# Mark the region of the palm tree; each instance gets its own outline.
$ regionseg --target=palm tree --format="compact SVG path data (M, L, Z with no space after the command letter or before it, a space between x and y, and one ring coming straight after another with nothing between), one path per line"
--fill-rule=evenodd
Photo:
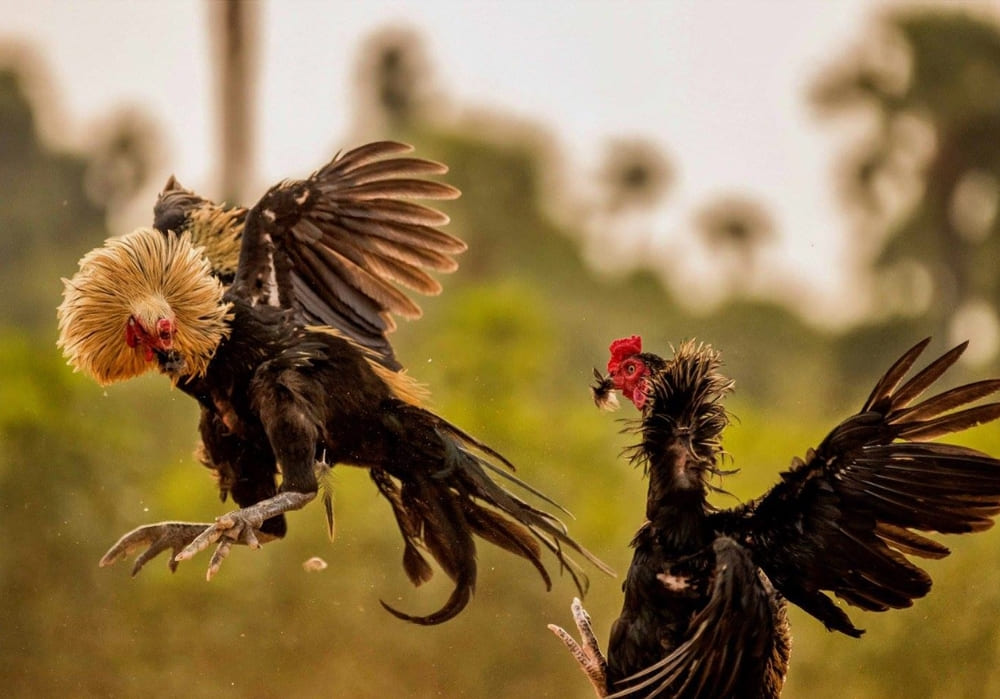
M673 168L669 160L655 143L643 138L633 137L612 140L606 147L603 161L599 171L599 178L603 195L602 208L612 214L652 208L664 198L673 183L674 177Z
M360 52L356 71L357 109L357 121L363 131L375 130L383 136L387 133L398 133L413 125L415 121L425 116L432 97L433 73L421 34L407 27L391 26L373 33L365 41Z
M249 185L253 184L254 152L254 129L256 113L255 93L257 4L238 0L225 0L217 3L209 3L212 14L211 19L215 29L213 33L218 39L216 50L217 71L218 135L221 144L220 161L221 190L224 200L231 202L245 201Z
M823 74L814 87L812 99L822 115L863 115L872 119L873 129L845 158L841 188L846 204L855 215L862 240L878 251L874 258L875 270L885 271L903 264L920 266L930 274L934 286L927 318L946 336L957 310L981 298L995 306L1000 300L1000 281L995 262L1000 254L1000 219L997 215L1000 188L1000 28L992 17L973 15L970 10L910 9L893 11L882 18L866 43Z
M717 198L700 208L695 215L695 228L708 247L726 268L725 277L733 290L747 291L758 275L760 250L775 237L775 225L768 211L756 200L748 196L739 194L728 194Z

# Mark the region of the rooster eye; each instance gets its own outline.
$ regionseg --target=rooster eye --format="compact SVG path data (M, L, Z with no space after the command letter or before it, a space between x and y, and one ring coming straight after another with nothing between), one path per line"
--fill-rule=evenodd
M634 374L636 370L636 365L634 364L629 364L626 369L626 373L630 375Z

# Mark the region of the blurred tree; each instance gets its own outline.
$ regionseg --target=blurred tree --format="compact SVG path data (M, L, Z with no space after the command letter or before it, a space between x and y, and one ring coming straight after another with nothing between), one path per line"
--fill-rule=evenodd
M717 198L701 207L695 216L695 225L697 232L725 270L719 277L726 280L733 292L747 292L758 274L760 253L763 247L775 238L775 224L765 207L756 200L741 194L729 194Z
M39 72L38 66L21 64L28 58L21 56L14 63L0 68L0 189L4 194L0 214L0 294L6 301L0 306L0 325L15 324L32 328L51 327L60 289L58 277L70 271L79 254L81 240L97 244L104 235L104 210L86 195L82 182L89 163L83 156L53 150L41 142L36 125L35 107L27 96L37 92L26 88L25 80Z
M95 129L95 133L89 140L94 143L85 175L86 192L92 201L112 212L116 211L133 199L147 182L153 165L159 158L160 135L156 123L145 113L135 108L126 108L114 113Z
M568 213L565 217L570 224L579 227L585 235L585 247L588 261L596 268L610 269L638 265L652 270L663 264L655 250L656 215L674 184L674 169L671 161L658 144L647 138L631 136L611 139L605 146L594 181L572 200L560 206Z
M925 313L942 337L956 332L951 319L962 309L974 308L981 319L984 301L990 309L992 331L974 339L997 351L995 306L1000 300L1000 281L995 261L1000 255L1000 96L1000 28L993 17L973 15L970 9L910 8L889 11L861 47L820 76L811 96L823 115L864 115L871 125L868 135L845 159L841 188L846 202L875 258L876 270L904 270L888 280L911 285L927 278L932 292L918 294L926 303L926 310L905 301L910 294L902 293L898 310ZM883 286L885 303L894 295Z
M0 162L11 162L18 159L25 160L33 156L38 149L38 140L33 111L22 86L22 79L17 70L12 67L5 67L0 72L0 115L4 137L0 141Z
M357 130L366 137L382 137L403 132L417 121L426 117L432 101L434 90L433 73L422 36L415 30L407 27L390 26L375 32L365 39L358 58L356 72L355 122L358 126Z
M658 145L647 139L634 137L615 139L606 146L599 174L604 210L611 213L633 210L649 209L660 203L670 190L674 180L673 166Z
M215 45L216 72L217 130L221 150L219 154L223 200L231 202L244 202L249 185L253 184L254 152L254 131L256 111L256 35L258 4L239 0L226 0L209 4Z

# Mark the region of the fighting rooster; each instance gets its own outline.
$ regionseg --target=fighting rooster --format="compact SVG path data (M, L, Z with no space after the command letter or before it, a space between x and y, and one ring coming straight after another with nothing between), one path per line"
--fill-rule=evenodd
M396 616L422 625L445 622L466 607L477 580L475 535L528 560L551 587L540 549L549 548L582 592L587 580L565 549L573 549L601 568L605 567L574 541L556 517L523 501L490 477L491 471L540 496L512 475L507 459L421 405L422 390L400 370L387 338L395 316L417 317L421 310L393 282L429 295L441 288L425 270L452 271L465 243L437 229L448 220L441 212L405 199L457 197L457 189L421 176L446 172L442 164L398 155L410 147L382 141L344 153L305 180L280 182L251 209L222 207L187 191L171 178L156 204L154 225L108 241L81 259L79 272L65 283L64 300L59 309L60 345L71 364L105 385L155 368L199 402L202 461L217 473L222 499L230 495L240 508L209 523L164 522L140 527L121 538L100 561L105 566L138 551L133 574L159 553L170 550L170 568L215 544L207 575L213 576L235 543L256 547L286 534L284 513L304 507L318 494L318 470L335 463L364 467L392 509L404 541L403 565L416 586L432 577L429 554L456 585L440 611L415 617L384 606ZM332 532L332 503L326 498L327 515Z
M607 377L595 371L594 399L600 407L613 407L617 390L642 413L631 461L643 466L649 479L645 522L632 541L634 555L624 586L623 610L611 629L607 658L602 654L583 606L575 599L572 610L583 644L558 627L550 626L572 652L602 697L779 697L791 650L784 600L791 601L832 629L857 638L862 633L824 591L868 611L907 607L930 590L931 578L906 557L942 558L949 549L917 532L965 533L988 529L1000 510L1000 461L969 448L939 443L936 439L1000 417L1000 403L972 404L1000 390L1000 379L971 383L916 401L959 357L966 344L952 349L904 382L904 378L929 340L924 340L904 354L879 381L859 412L835 427L804 459L795 459L778 484L757 500L730 510L715 510L706 499L712 476L720 476L721 435L729 420L721 401L733 386L720 372L720 355L708 346L686 341L669 360L642 351L639 336L613 342Z

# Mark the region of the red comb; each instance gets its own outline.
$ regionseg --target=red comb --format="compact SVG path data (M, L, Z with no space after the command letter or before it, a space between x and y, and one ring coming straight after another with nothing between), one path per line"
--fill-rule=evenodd
M635 335L629 337L618 339L612 342L609 348L611 353L611 358L608 363L608 374L614 374L623 360L642 352L642 345L641 336Z

